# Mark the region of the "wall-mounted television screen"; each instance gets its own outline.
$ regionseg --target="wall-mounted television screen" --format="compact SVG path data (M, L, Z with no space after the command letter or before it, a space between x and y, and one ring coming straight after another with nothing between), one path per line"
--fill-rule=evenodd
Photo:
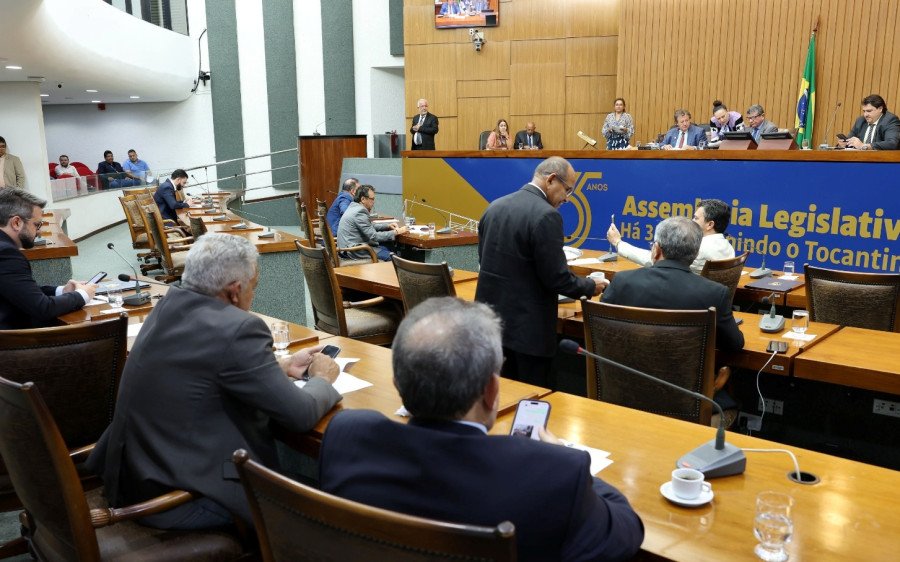
M439 29L448 28L493 27L499 25L499 18L500 0L436 0L434 5L435 27Z

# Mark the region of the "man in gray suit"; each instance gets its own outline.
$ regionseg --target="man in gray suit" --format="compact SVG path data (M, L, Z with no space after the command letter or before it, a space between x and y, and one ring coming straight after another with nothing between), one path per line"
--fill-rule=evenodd
M779 127L765 118L765 112L763 107L758 104L754 104L747 109L746 116L747 122L751 128L751 133L755 141L759 144L762 134L767 133L777 132Z
M383 261L390 261L391 250L384 245L394 240L396 236L408 232L408 227L404 225L400 226L394 223L376 226L372 222L370 214L374 206L376 194L373 185L360 185L357 190L354 200L347 208L340 220L337 235L337 243L340 248L347 248L367 244L373 246L379 259ZM368 259L370 254L361 250L354 252L345 252L350 259Z
M140 502L177 489L197 492L201 497L168 511L143 518L140 522L156 528L189 530L230 526L234 515L251 525L251 513L231 457L236 448L247 449L255 459L270 467L278 467L275 443L269 429L270 419L290 431L307 432L342 398L332 385L340 370L332 359L319 353L321 347L312 347L277 360L273 353L271 332L263 320L249 311L258 277L256 248L245 238L213 232L197 240L187 255L181 287L172 286L143 324L123 371L114 417L89 458L88 467L103 479L106 496L112 507ZM311 377L301 390L293 382L306 373Z

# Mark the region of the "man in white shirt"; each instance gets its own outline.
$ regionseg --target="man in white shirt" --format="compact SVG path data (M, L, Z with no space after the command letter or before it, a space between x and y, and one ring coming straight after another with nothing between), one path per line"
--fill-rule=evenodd
M66 155L61 155L59 158L59 164L55 168L54 172L57 178L65 175L77 178L80 176L77 170L74 166L70 166L70 158Z
M703 236L698 255L689 268L696 274L700 274L707 260L718 260L734 258L735 254L734 249L724 235L725 231L730 223L731 207L723 201L716 199L708 199L700 201L693 216L693 221L699 225L703 231ZM650 249L640 249L621 239L621 235L614 224L608 229L607 239L615 248L619 255L643 266L648 267L653 264Z

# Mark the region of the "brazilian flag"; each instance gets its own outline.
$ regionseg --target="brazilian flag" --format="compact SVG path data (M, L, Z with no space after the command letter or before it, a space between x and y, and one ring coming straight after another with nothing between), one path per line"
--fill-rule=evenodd
M816 32L812 31L810 39L805 67L803 72L797 105L797 112L795 120L795 128L797 128L796 140L797 144L802 146L802 142L807 139L812 146L815 99L815 56Z

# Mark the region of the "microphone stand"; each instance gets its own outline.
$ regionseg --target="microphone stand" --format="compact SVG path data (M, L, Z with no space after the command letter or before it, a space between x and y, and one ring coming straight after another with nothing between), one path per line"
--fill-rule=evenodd
M826 130L825 138L825 142L820 145L820 149L823 148L829 148L828 139L830 136L831 132L838 109L842 106L842 102L838 101L834 109L830 118L829 124Z
M140 306L149 303L151 299L151 295L148 293L143 293L137 278L138 276L136 268L123 256L114 248L114 244L111 242L107 244L107 248L111 250L123 260L134 272L135 284L135 294L123 298L123 304L131 306Z
M720 419L715 439L698 447L681 457L675 464L681 468L693 468L702 472L708 478L727 476L744 473L746 466L746 457L741 449L725 442L724 412L721 407L712 399L702 394L681 387L670 382L651 375L586 350L572 340L564 339L559 344L560 349L567 352L590 357L605 364L612 366L675 390L689 395L699 400L711 403L719 415Z

